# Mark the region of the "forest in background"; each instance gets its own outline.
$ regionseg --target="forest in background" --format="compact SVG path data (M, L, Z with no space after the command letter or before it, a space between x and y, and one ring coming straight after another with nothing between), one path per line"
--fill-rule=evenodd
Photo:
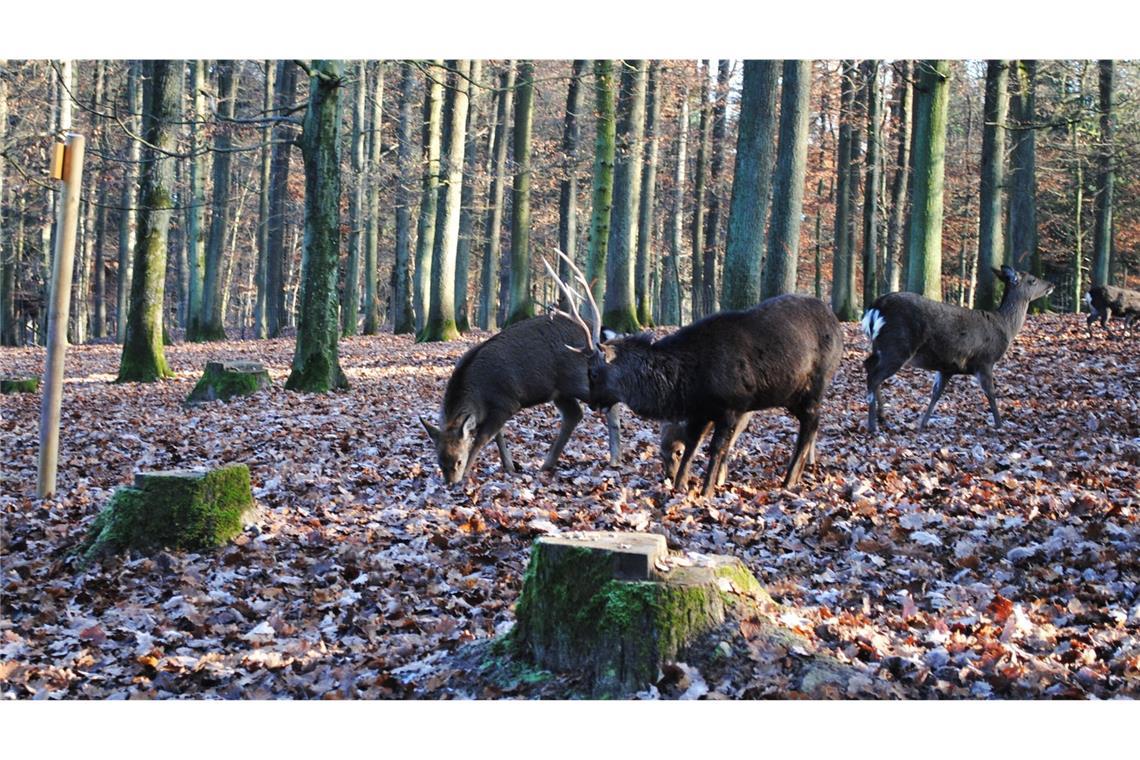
M431 277L434 240L452 203L459 221L444 243L456 329L492 328L558 300L539 258L565 248L588 270L610 324L626 329L683 322L789 289L829 299L839 316L854 320L878 293L902 288L982 307L993 297L987 263L1010 262L1057 282L1052 308L1076 311L1101 259L1109 282L1136 287L1138 212L1137 68L1132 62L1065 60L1019 61L431 61L346 62L339 81L340 244L337 275L342 333L415 332L425 339L455 336L450 327L424 331L440 276ZM296 61L176 61L172 213L165 266L164 325L169 338L275 337L296 324L302 265L304 178L299 140L310 77ZM42 343L57 191L44 175L51 139L71 130L89 139L69 333L72 343L124 337L141 168L149 160L141 139L148 63L140 61L6 61L0 63L0 200L0 344ZM944 108L945 138L939 147L937 121L930 155L944 157L941 220L914 219L913 204L924 119L930 108ZM995 192L986 190L986 150L1001 152ZM945 103L930 102L925 76L937 77ZM446 190L461 184L454 202Z

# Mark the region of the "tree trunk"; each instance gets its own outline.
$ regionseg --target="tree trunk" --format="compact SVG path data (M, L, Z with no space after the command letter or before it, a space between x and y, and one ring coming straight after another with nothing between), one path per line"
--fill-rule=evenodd
M567 96L563 128L562 149L563 176L560 182L559 211L559 247L562 252L576 262L578 261L577 242L578 149L580 137L578 116L583 104L583 89L581 81L586 74L587 60L573 60ZM565 282L571 282L570 266L560 257L557 266L560 278ZM568 306L564 295L559 296L560 307L565 310Z
M863 63L863 78L866 96L865 105L867 120L867 149L864 163L865 167L862 252L863 270L863 303L869 307L878 296L879 268L877 256L878 250L878 217L880 174L880 119L881 105L879 95L879 60L868 60Z
M150 382L174 376L163 355L163 312L168 231L173 207L174 159L164 153L176 151L177 122L181 117L177 100L178 86L176 78L182 74L182 62L157 60L145 62L144 83L143 136L149 147L142 169L142 186L128 320L118 376L118 382Z
M978 242L978 276L974 305L976 309L993 310L998 305L993 268L1003 261L1002 197L1005 169L1005 133L1009 102L1008 81L1010 63L1006 60L988 60L987 65L984 106L984 122L981 161L979 225Z
M463 181L459 227L459 238L455 266L456 328L462 333L470 330L469 284L470 253L475 241L476 210L474 205L477 185L478 161L478 136L484 93L482 82L482 60L471 60L470 84L468 88L468 108L464 154Z
M504 199L509 124L512 114L515 74L513 61L508 61L505 70L500 74L492 151L493 158L493 174L489 193L487 217L484 229L485 241L481 287L479 326L486 330L495 330L498 324L499 302L499 267L501 252L501 233Z
M534 91L534 65L532 61L522 61L519 67L517 90L518 101L514 116L513 151L515 170L512 192L510 306L506 324L512 324L535 315L531 292L530 249L531 224L530 201L532 132Z
M764 264L760 298L768 298L780 294L796 292L804 187L806 171L810 107L812 60L785 60L782 65L783 79L780 104L779 138L775 171L772 190L772 210L768 236L767 257Z
M854 60L844 60L841 67L841 95L837 149L837 171L836 212L833 232L832 309L841 321L853 321L859 318L854 305L853 278L854 255L849 230L853 224L853 204L854 190L851 185L856 176L853 171L856 136L853 129L856 95L855 77L856 65Z
M944 60L929 60L917 63L918 76L916 86L914 136L914 173L911 200L911 216L908 240L908 290L937 301L942 301L941 273L942 267L941 249L943 214L943 198L950 64Z
M586 273L592 287L595 300L601 301L605 292L607 261L613 206L614 178L616 150L616 123L614 74L612 60L603 60L594 61L595 91L595 149L592 184L591 225Z
M106 263L104 246L105 239L107 192L104 183L100 183L97 194L97 206L94 211L95 216L93 250L91 334L93 338L100 339L104 337L106 329L105 270ZM106 80L106 61L96 61L95 92L92 102L95 112L102 112L105 106ZM107 149L107 141L105 131L101 126L96 129L99 149L105 153Z
M273 129L273 137L267 244L268 248L266 313L268 338L276 338L290 322L291 309L286 297L287 280L285 275L287 258L286 236L287 220L286 211L290 154L293 143L293 131L291 127L280 124ZM277 65L275 93L275 114L284 116L293 103L297 87L298 66L289 61L279 61Z
M661 318L663 323L669 325L680 325L682 321L682 301L679 272L679 264L683 243L684 196L686 179L687 145L689 125L689 94L687 88L681 93L681 105L678 119L673 184L673 205L670 215L670 240L669 255L665 258L661 299Z
M68 327L69 343L82 344L87 342L90 313L91 291L91 274L94 256L95 226L95 193L98 182L96 173L92 171L86 187L82 204L83 217L80 226L81 244L76 251L72 292L72 306L70 310L70 323ZM72 76L65 78L68 89L60 94L67 103L69 112L71 105L79 102L79 67L69 60ZM96 61L95 78L93 90L101 88L99 65ZM94 136L91 141L93 149L96 144Z
M188 340L202 341L225 340L224 286L225 242L232 228L230 201L230 187L232 180L232 155L233 142L230 124L225 124L215 131L213 178L210 231L207 237L200 331L186 336ZM233 119L238 91L238 78L234 60L219 60L216 65L218 76L218 95L217 112L222 119Z
M702 283L703 314L711 314L717 310L717 282L718 244L722 190L721 186L725 147L727 139L727 108L730 68L730 61L721 58L718 62L717 88L713 108L711 151L708 185L709 199L708 213L705 220Z
M1010 106L1010 119L1013 126L1010 137L1012 142L1009 187L1010 252L1012 262L1016 269L1041 273L1037 250L1035 124L1036 60L1019 60L1014 65L1013 95Z
M901 61L901 70L897 70L895 103L894 107L898 141L896 166L891 188L891 210L887 231L886 258L886 286L888 293L900 290L902 265L900 259L904 238L903 231L909 193L908 189L910 170L910 150L913 113L912 100L913 88L911 80L911 67L909 61Z
M256 272L256 299L253 318L255 338L265 339L268 333L266 316L269 249L268 237L270 210L270 197L272 154L270 142L273 130L267 125L262 130L261 139L266 143L262 146L261 155L258 230L258 254ZM271 60L264 61L265 75L263 106L266 115L273 115L276 67Z
M1112 257L1114 174L1113 158L1115 126L1114 103L1114 62L1110 60L1099 60L1100 134L1097 155L1098 167L1094 200L1094 233L1092 279L1094 285L1103 286L1109 284Z
M602 321L608 327L619 332L635 332L641 329L636 314L634 275L637 244L637 227L640 198L646 95L647 62L643 60L625 60L620 63L621 71L618 99L613 205L606 265L606 282Z
M368 145L368 163L366 173L367 195L367 229L364 254L364 316L363 335L374 335L380 331L380 299L377 291L379 284L379 241L382 230L380 207L381 166L383 125L382 112L384 89L384 62L374 61L369 64L373 85L373 100ZM407 245L405 240L403 270L394 270L394 275L401 277L399 299L393 287L391 306L393 324L400 318L412 319L410 296L410 273L407 267ZM404 215L405 234L407 229L407 214Z
M459 234L468 107L468 95L471 60L457 60L450 63L455 72L449 75L445 112L449 119L446 149L441 165L441 174L445 183L441 191L440 221L434 242L429 317L424 329L416 338L421 342L454 340L460 336L455 321L455 271Z
M395 279L393 300L396 311L393 318L393 330L395 334L414 334L416 321L413 301L410 228L412 194L405 182L412 173L411 161L412 153L412 102L414 83L413 65L405 62L401 67L401 83L398 124L398 138L396 200L396 230Z
M646 150L640 197L635 274L637 315L638 323L647 327L653 324L653 304L655 300L651 274L656 272L653 264L655 207L656 203L656 180L658 161L660 106L663 94L660 90L659 75L660 61L650 61L647 82L645 140Z
M700 83L700 108L698 146L696 160L694 184L694 210L690 229L691 259L691 320L695 321L705 315L704 300L702 241L705 221L706 167L711 135L709 120L711 115L710 108L709 75L708 64L697 63L697 72Z
M17 263L15 257L15 247L12 243L10 230L14 205L10 203L11 196L4 202L4 189L7 167L7 160L3 152L0 152L0 346L17 346L15 303L15 276ZM7 145L8 110L7 97L8 91L7 76L0 76L0 145ZM0 59L0 70L5 70L8 63L6 59Z
M364 61L356 61L355 66L355 76L351 155L353 174L353 186L349 214L349 232L348 253L344 276L341 302L342 334L346 336L356 335L357 330L359 299L359 274L363 239L363 209L365 189L365 117L367 94L367 75Z
M765 225L767 219L772 179L773 140L776 124L776 97L778 88L779 62L771 60L747 60L744 66L735 167L727 229L721 308L734 310L750 308L760 302L761 296L761 275L766 244Z
M431 269L434 244L438 198L442 96L442 86L439 80L443 62L437 59L433 64L431 78L426 89L423 111L423 136L421 146L423 166L422 190L417 239L414 282L415 289L414 302L417 332L421 330L426 322L430 299Z
M193 110L191 117L190 140L190 200L187 211L188 261L188 298L186 326L186 336L188 340L196 340L203 330L202 322L204 293L205 251L205 177L208 171L207 167L208 155L205 151L203 133L207 115L204 89L208 62L203 60L195 60L192 64L191 82Z
M300 141L305 171L305 206L300 303L296 346L291 372L285 387L291 390L321 392L349 386L338 359L337 277L340 248L340 140L339 95L344 83L344 62L332 60L313 61L310 75L309 100Z

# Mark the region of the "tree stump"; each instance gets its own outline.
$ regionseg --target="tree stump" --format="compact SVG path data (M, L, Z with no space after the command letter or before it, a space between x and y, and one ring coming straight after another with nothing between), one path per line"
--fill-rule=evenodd
M5 378L0 378L0 394L27 393L36 393L39 389L40 381L40 377L9 377Z
M738 606L753 609L772 600L738 558L715 555L670 556L664 536L642 533L578 532L540 538L534 545L517 609L517 622L510 641L515 655L546 669L585 673L595 695L615 695L639 690L657 681L662 664L674 659L701 635L719 627Z
M217 400L226 400L239 395L243 396L250 395L258 390L272 384L267 371L261 363L252 361L212 361L207 363L203 375L187 399L187 403L191 404Z
M254 509L248 467L242 463L211 470L192 470L136 473L134 487L118 488L107 507L97 516L80 549L85 560L128 549L149 553L165 548L199 551L222 546L242 531L244 520L251 516Z

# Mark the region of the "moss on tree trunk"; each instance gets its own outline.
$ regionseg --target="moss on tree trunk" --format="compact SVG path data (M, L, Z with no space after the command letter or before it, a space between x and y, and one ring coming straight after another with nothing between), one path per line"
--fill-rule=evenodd
M25 393L34 393L38 391L40 383L39 377L17 378L0 378L0 394Z
M194 403L217 400L226 400L238 395L243 396L250 395L271 384L268 373L260 363L243 361L207 362L203 375L187 399L187 403Z
M164 548L200 551L224 545L242 530L243 519L253 507L248 467L242 463L210 471L198 470L145 473L136 474L134 487L119 488L109 504L96 518L79 549L86 561L102 555L130 549L148 553Z

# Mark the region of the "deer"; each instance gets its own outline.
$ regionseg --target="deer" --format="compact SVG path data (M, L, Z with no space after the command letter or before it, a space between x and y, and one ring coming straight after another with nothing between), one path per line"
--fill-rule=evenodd
M1140 317L1140 292L1112 286L1093 286L1086 295L1084 300L1090 312L1087 322L1088 335L1091 339L1093 323L1099 319L1102 328L1106 330L1110 336L1114 338L1109 321L1114 315L1124 318L1125 330L1129 335L1133 334L1132 326Z
M562 291L571 313L564 312L586 335L591 404L604 407L621 402L641 417L681 423L684 449L673 478L673 490L680 490L686 484L691 461L703 432L712 424L710 456L700 496L711 496L719 471L725 466L732 442L743 427L742 417L760 409L785 408L800 422L795 448L783 481L785 489L799 485L807 456L818 432L822 399L839 365L843 346L842 329L829 308L817 299L799 295L780 295L747 310L717 312L655 341L647 332L602 342L600 313L588 282L574 263L559 252L588 298L593 322L588 326L577 309L578 294L544 261L547 271Z
M448 381L436 425L421 416L420 420L435 448L439 465L446 483L453 485L467 478L480 450L493 438L497 446L503 470L511 475L521 470L513 461L502 433L503 425L519 410L552 401L561 414L560 432L542 464L542 471L553 471L564 447L583 415L579 402L590 399L586 356L570 347L579 337L579 328L570 320L552 313L520 321L470 349L459 359ZM609 440L610 464L616 467L620 460L619 412L614 404L605 407Z
M889 293L878 298L860 321L863 331L871 342L871 354L863 361L866 372L868 412L867 430L872 435L877 432L881 384L907 364L936 373L930 402L918 425L919 432L924 429L939 399L953 375L974 375L987 397L995 427L1003 426L994 391L993 367L1004 355L1023 325L1031 302L1052 292L1054 284L1008 266L992 270L1005 287L1001 303L995 311L975 310L939 302L908 292Z

